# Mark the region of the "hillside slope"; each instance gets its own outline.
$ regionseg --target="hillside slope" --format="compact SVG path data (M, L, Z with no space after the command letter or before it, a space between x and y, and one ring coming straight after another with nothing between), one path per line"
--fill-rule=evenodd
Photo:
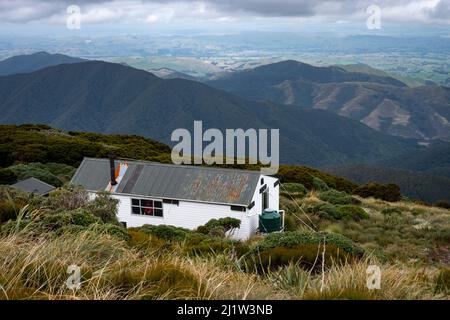
M51 66L62 64L78 63L84 61L83 59L68 56L60 54L50 54L46 52L38 52L33 54L16 56L0 61L0 75L7 75L32 72L41 69Z
M389 167L422 172L433 175L441 175L450 178L450 143L438 143L440 144L433 145L424 150L408 153L385 160L378 163L379 165Z
M68 64L51 67L32 73L0 77L0 122L5 124L42 123L69 130L91 131L105 133L137 134L168 143L173 130L179 128L192 128L194 120L203 120L203 128L256 128L280 128L280 150L281 162L311 165L324 165L328 164L370 162L383 159L417 149L414 142L382 134L356 121L342 117L320 110L306 110L293 106L283 106L271 103L253 102L197 82L180 79L163 80L147 72L116 64L95 61L75 64Z
M413 199L419 199L431 203L443 200L450 201L450 178L443 176L436 176L421 172L415 172L408 170L376 166L364 165L353 165L349 166L322 167L322 170L331 174L343 177L357 183L365 183L372 182L385 184L386 183L394 183L400 186L402 194Z
M284 61L277 63L271 64L244 71L233 73L223 78L207 82L210 85L239 95L248 99L261 100L269 100L274 102L311 108L327 110L343 116L357 120L378 131L392 135L425 140L434 139L450 140L450 88L438 86L425 86L414 88L410 88L398 80L385 76L355 72L350 72L338 67L316 67L294 61Z

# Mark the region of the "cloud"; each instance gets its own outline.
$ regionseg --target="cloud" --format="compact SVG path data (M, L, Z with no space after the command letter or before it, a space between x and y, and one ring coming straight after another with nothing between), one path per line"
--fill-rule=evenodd
M398 0L394 1L382 0L326 0L322 1L310 0L57 0L0 0L0 21L14 23L24 23L33 21L60 22L65 19L67 5L78 5L82 10L82 16L85 23L125 22L152 23L167 23L176 21L189 21L194 22L210 20L215 21L227 20L231 17L236 20L277 18L281 21L296 18L338 21L359 21L366 17L366 8L374 4L378 5L382 10L382 17L388 21L405 21L430 23L435 22L450 24L450 0Z
M450 0L441 0L430 12L430 16L433 18L440 20L447 20L447 22L450 18Z

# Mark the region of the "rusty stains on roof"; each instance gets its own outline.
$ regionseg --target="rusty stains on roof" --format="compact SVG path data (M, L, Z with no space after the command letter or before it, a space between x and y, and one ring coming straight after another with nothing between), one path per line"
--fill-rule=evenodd
M246 206L250 204L259 181L260 173L256 171L237 170L196 166L173 165L139 161L127 161L129 167L116 189L116 193L128 194L162 198L229 204ZM85 158L73 178L71 183L81 185L90 191L103 190L109 182L108 177L109 164L107 159L101 159ZM116 164L120 163L119 159Z

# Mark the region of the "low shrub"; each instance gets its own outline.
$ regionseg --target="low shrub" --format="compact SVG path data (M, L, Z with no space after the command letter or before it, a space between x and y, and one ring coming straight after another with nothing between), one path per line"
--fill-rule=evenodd
M196 231L203 234L208 234L213 237L219 237L224 238L227 232L233 233L232 232L240 227L241 221L238 219L227 217L226 218L214 219L209 220L205 225L198 227Z
M15 202L16 201L10 200L0 200L0 223L3 223L8 221L9 220L14 220L16 217L21 207L23 207L23 204Z
M134 228L130 228L126 231L128 231L129 237L128 244L132 247L142 248L153 247L162 247L166 245L166 242L163 240L155 237L143 232L139 231Z
M251 256L253 266L258 272L270 270L275 270L281 267L294 263L307 270L317 270L321 268L323 255L323 245L318 243L316 244L300 244L289 247L276 247L267 249L262 251L258 254ZM323 262L327 268L335 264L341 264L347 261L351 261L355 258L352 254L345 251L333 244L327 244L325 251L325 259ZM248 263L249 259L247 259L247 267Z
M2 168L4 169L0 169L0 185L7 185L14 184L17 180L17 175L11 170L7 168Z
M330 189L326 183L324 181L317 177L314 177L313 180L313 188L318 191L328 191Z
M354 205L343 205L338 207L338 209L342 217L349 217L356 221L358 221L362 219L366 219L370 218L366 211L362 208Z
M115 224L105 223L106 224L101 224L91 225L90 230L94 231L101 234L107 234L115 237L128 242L131 238L129 234L125 228L121 226Z
M56 213L48 213L40 217L32 222L35 224L43 231L47 231L48 232L57 230L70 225L74 225L83 227L87 227L93 224L101 223L100 219L87 212L85 209L80 208L78 209L58 212Z
M351 193L353 189L357 187L357 184L343 178L338 177L322 172L318 170L306 167L300 166L281 165L279 169L277 175L285 186L286 183L300 183L306 187L309 190L314 188L313 182L315 177L319 178L327 184L331 188Z
M31 221L32 220L26 219L19 220L21 221L10 220L5 223L2 224L0 230L0 234L3 235L7 235L14 234L26 229L30 229Z
M50 193L48 197L43 199L42 206L55 210L71 210L83 207L87 205L89 201L89 196L87 191L81 188L77 187L69 187L56 190Z
M433 206L442 208L446 209L450 209L450 202L446 201L438 201L433 204Z
M193 233L190 230L183 228L176 227L168 225L158 225L160 226L150 225L146 224L141 227L137 228L140 231L154 236L167 241L181 241L185 240L188 234Z
M334 263L340 263L349 260L360 258L363 253L362 249L354 245L352 241L343 235L323 232L314 232L296 231L294 232L274 233L270 234L251 249L249 256L245 261L247 267L258 272L279 267L292 263L298 263L303 266L309 268L315 268L315 262L320 261L324 242L325 244L325 262L328 266Z
M257 244L254 250L262 250L277 247L292 247L301 244L317 244L325 242L327 244L332 244L345 251L351 253L362 253L361 249L354 245L350 239L342 235L338 234L322 232L296 231L291 232L275 233L270 234Z
M342 218L341 213L337 207L331 204L320 204L311 208L311 211L316 214L323 218L330 219L340 220Z
M55 231L61 228L65 227L69 225L74 224L72 218L74 217L68 212L58 212L60 213L50 214L46 215L37 221L32 222L40 227L40 229L44 232L50 232Z
M230 231L233 229L237 229L240 227L241 221L238 219L233 218L229 217L225 217L227 218L213 219L209 220L205 225L207 227L211 229L215 227L223 227L225 231L226 232Z
M226 235L225 228L221 226L217 226L210 229L210 231L208 233L209 236L217 238L225 238Z
M354 189L353 192L355 194L365 198L369 197L373 197L379 199L391 202L395 202L401 200L401 196L400 187L395 184L384 184L369 183L360 186Z
M119 200L112 198L109 193L105 192L98 192L94 200L88 202L85 206L86 210L90 212L93 215L99 218L106 223L117 223L117 207Z
M8 170L12 171L17 178L17 180L24 180L28 178L33 177L52 185L56 187L62 187L63 183L57 176L53 174L47 169L40 164L34 163L30 163L28 164L19 164L8 167Z
M101 221L100 219L87 211L87 210L80 208L81 209L76 209L71 211L65 212L71 215L71 224L82 226L86 227L92 224L100 223Z
M330 190L322 192L319 194L319 198L324 201L337 205L354 204L358 204L361 202L344 192L335 190L334 189L330 189Z
M280 189L280 195L289 198L293 197L294 198L301 198L305 197L308 191L306 187L303 184L299 183L284 183Z
M350 218L356 221L369 218L368 214L360 207L353 205L347 204L349 205L340 205L336 206L331 204L319 204L314 206L310 209L312 213L318 214L322 218L333 220L340 220L346 218Z
M210 228L204 225L200 226L196 229L197 234L198 233L205 234L205 235L209 233L210 232Z

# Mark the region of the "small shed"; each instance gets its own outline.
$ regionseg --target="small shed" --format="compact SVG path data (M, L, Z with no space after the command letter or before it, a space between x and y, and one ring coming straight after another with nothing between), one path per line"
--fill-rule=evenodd
M24 180L18 182L10 186L33 194L44 196L47 195L52 191L56 189L57 188L53 186L36 178L32 177L31 177Z

